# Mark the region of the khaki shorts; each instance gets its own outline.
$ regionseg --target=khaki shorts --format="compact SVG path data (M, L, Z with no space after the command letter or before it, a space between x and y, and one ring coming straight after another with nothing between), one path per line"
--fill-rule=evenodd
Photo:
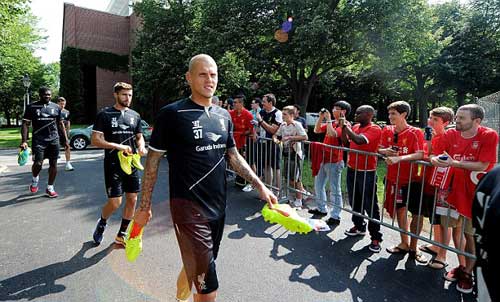
M457 219L454 218L450 216L441 216L441 225L446 227L447 226L452 228L456 228L457 227L462 228L462 225L464 225L464 233L470 235L474 235L475 231L472 225L472 219L470 219L464 216L460 215Z

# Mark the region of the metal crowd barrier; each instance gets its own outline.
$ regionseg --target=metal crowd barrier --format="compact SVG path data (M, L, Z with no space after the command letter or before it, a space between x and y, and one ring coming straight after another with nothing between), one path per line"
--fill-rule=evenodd
M292 194L301 193L304 207L314 206L319 199L314 190L314 179L311 172L312 160L311 156L312 152L311 146L316 145L330 152L323 152L322 163L325 159L324 154L332 154L334 150L342 150L344 154L343 159L345 163L342 175L342 198L341 209L355 215L383 226L461 255L475 259L475 256L451 245L445 245L435 240L432 226L428 232L422 232L419 224L416 234L403 229L396 224L396 203L394 201L393 216L387 215L384 206L388 180L384 177L387 172L387 166L380 154L361 151L348 148L328 145L316 142L305 141L301 142L304 155L302 159L296 156L289 146L274 143L272 139L262 138L255 140L249 137L245 147L241 152L259 177L264 181L266 185L276 193L281 204L291 199ZM356 188L356 178L360 175L364 176L361 200L363 200L365 193L371 191L372 197L371 208L368 214L364 214L365 210L363 204L360 211L354 211L350 205L354 200L349 202L348 197L346 179L347 164L346 160L349 153L356 153L356 162L360 155L364 155L365 167L369 156L377 157L377 168L375 181L370 188L366 183L366 173L354 169L354 192ZM419 194L418 215L422 215L423 206L424 186L422 185L417 192L412 192L411 187L422 181L431 170L432 165L428 162L419 160L410 163L410 178L406 195L402 201L406 203L405 212L406 222L409 227L408 213L410 198L410 193ZM448 204L443 208L441 205L440 215L436 211L438 200L438 189L435 189L432 211L428 217L430 221L434 221L437 215L441 216L441 221L445 220L444 229L449 230L449 222L454 209ZM380 219L373 219L374 202L378 194L377 189L381 183L384 188L382 198L378 198L380 210ZM459 246L463 246L465 229L462 224ZM419 169L419 179L411 180L413 169ZM398 177L395 185L398 190L401 161L398 165ZM294 188L289 185L292 176L296 185ZM321 200L331 207L337 207L326 200ZM382 183L378 180L379 176L384 178ZM332 195L327 193L327 198ZM450 237L449 242L454 241ZM228 166L229 172L233 173ZM446 215L441 214L446 211ZM295 157L290 160L291 156Z

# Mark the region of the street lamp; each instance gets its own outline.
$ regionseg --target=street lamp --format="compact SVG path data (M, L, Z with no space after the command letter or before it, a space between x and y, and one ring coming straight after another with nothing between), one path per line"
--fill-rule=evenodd
M25 112L26 108L26 106L30 103L29 100L29 88L31 84L31 82L29 76L26 74L25 74L22 79L23 85L25 88L26 89L23 104L24 105L23 112Z

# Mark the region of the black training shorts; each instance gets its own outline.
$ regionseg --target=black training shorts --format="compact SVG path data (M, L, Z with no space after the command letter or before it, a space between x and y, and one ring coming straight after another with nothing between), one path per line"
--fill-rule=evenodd
M208 294L218 289L218 282L215 261L217 257L221 240L222 238L225 219L225 215L215 220L204 223L175 224L175 230L181 253L183 263L188 279L190 285L194 284L198 294Z
M140 179L139 174L136 168L132 166L132 174L128 175L121 169L120 164L118 160L111 160L105 158L104 163L104 169L105 183L106 191L108 198L121 197L125 193L136 193L140 191Z
M58 140L52 140L54 141L47 142L43 141L37 142L33 141L32 145L33 159L36 162L41 162L45 159L53 160L57 160L59 156L59 150L60 146Z

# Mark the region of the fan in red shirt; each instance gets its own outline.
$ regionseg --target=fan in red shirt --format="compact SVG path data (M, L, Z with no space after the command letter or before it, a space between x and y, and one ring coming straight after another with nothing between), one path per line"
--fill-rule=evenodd
M233 134L236 144L236 146L239 150L245 147L247 136L252 133L253 126L251 122L253 120L253 116L251 112L244 108L244 95L238 95L233 99L234 110L229 111L234 125Z
M428 217L433 227L434 240L446 246L449 245L451 231L447 227L447 223L445 219L441 220L441 216L436 213L435 206L440 202L445 202L445 196L447 196L448 190L444 190L437 188L432 185L432 181L434 170L434 166L426 166L421 168L423 175L424 190L423 194L422 211L424 216ZM437 107L430 111L428 126L425 130L425 137L426 143L424 144L425 158L427 161L431 155L435 155L436 150L439 150L443 140L446 129L445 129L454 118L454 113L452 109L447 107ZM446 249L440 247L435 245L430 244L421 246L420 250L437 255L428 264L429 267L436 269L443 269L446 265ZM454 236L455 246L460 247L460 238ZM460 264L465 265L465 259L461 259Z
M380 214L376 192L377 188L376 184L377 180L376 174L377 160L377 155L368 155L351 151L348 155L347 184L347 189L351 206L354 211L361 214L367 214L371 219L380 220ZM381 136L381 128L371 122L375 112L373 107L364 105L357 108L355 115L355 122L358 122L351 128L348 124L343 128L342 135L342 140L345 146L350 142L350 149L355 150L373 153L377 152ZM373 252L380 252L381 248L382 234L380 231L380 224L374 221L370 220L368 224L368 228L372 242L368 248ZM362 217L356 215L352 215L352 221L354 226L344 232L348 236L356 236L363 235L366 231L366 223Z
M459 222L455 228L462 229L465 235L465 251L471 254L475 254L474 232L471 219L472 203L475 189L480 177L493 168L497 161L498 141L498 135L496 131L480 125L484 117L484 108L476 104L468 104L459 108L456 115L456 129L451 129L447 131L442 141L441 148L435 151L439 155L431 158L432 164L439 167L452 167L452 175L451 190L447 201L456 207L460 215ZM449 272L450 278L457 280L457 290L464 293L472 293L473 285L471 274L475 261L467 256L465 268L459 267Z
M233 100L234 110L229 110L230 115L234 126L233 132L233 136L235 141L236 147L241 155L245 158L247 158L245 150L246 142L248 136L252 134L253 126L251 122L253 120L253 116L251 112L244 108L244 95L237 95ZM245 180L241 176L237 175L235 179L235 184L242 187L246 185Z
M408 231L408 220L406 208L408 204L408 209L412 214L412 218L409 230L414 234L418 235L422 228L423 216L419 215L419 210L420 194L416 194L418 185L414 184L419 178L418 173L419 169L418 165L411 162L423 158L423 132L419 129L408 125L406 119L410 113L411 107L407 102L399 101L390 104L388 107L389 119L392 126L387 126L383 129L379 152L387 157L385 160L387 164L386 197L384 205L390 215L394 215L394 208L396 208L397 219L399 227L404 231ZM410 258L422 263L426 263L427 261L422 254L417 251L417 238L413 237L409 240L408 235L400 231L401 243L396 246L386 249L390 253L394 253L403 254L409 252ZM412 189L412 193L407 191ZM408 196L408 200L404 199Z

